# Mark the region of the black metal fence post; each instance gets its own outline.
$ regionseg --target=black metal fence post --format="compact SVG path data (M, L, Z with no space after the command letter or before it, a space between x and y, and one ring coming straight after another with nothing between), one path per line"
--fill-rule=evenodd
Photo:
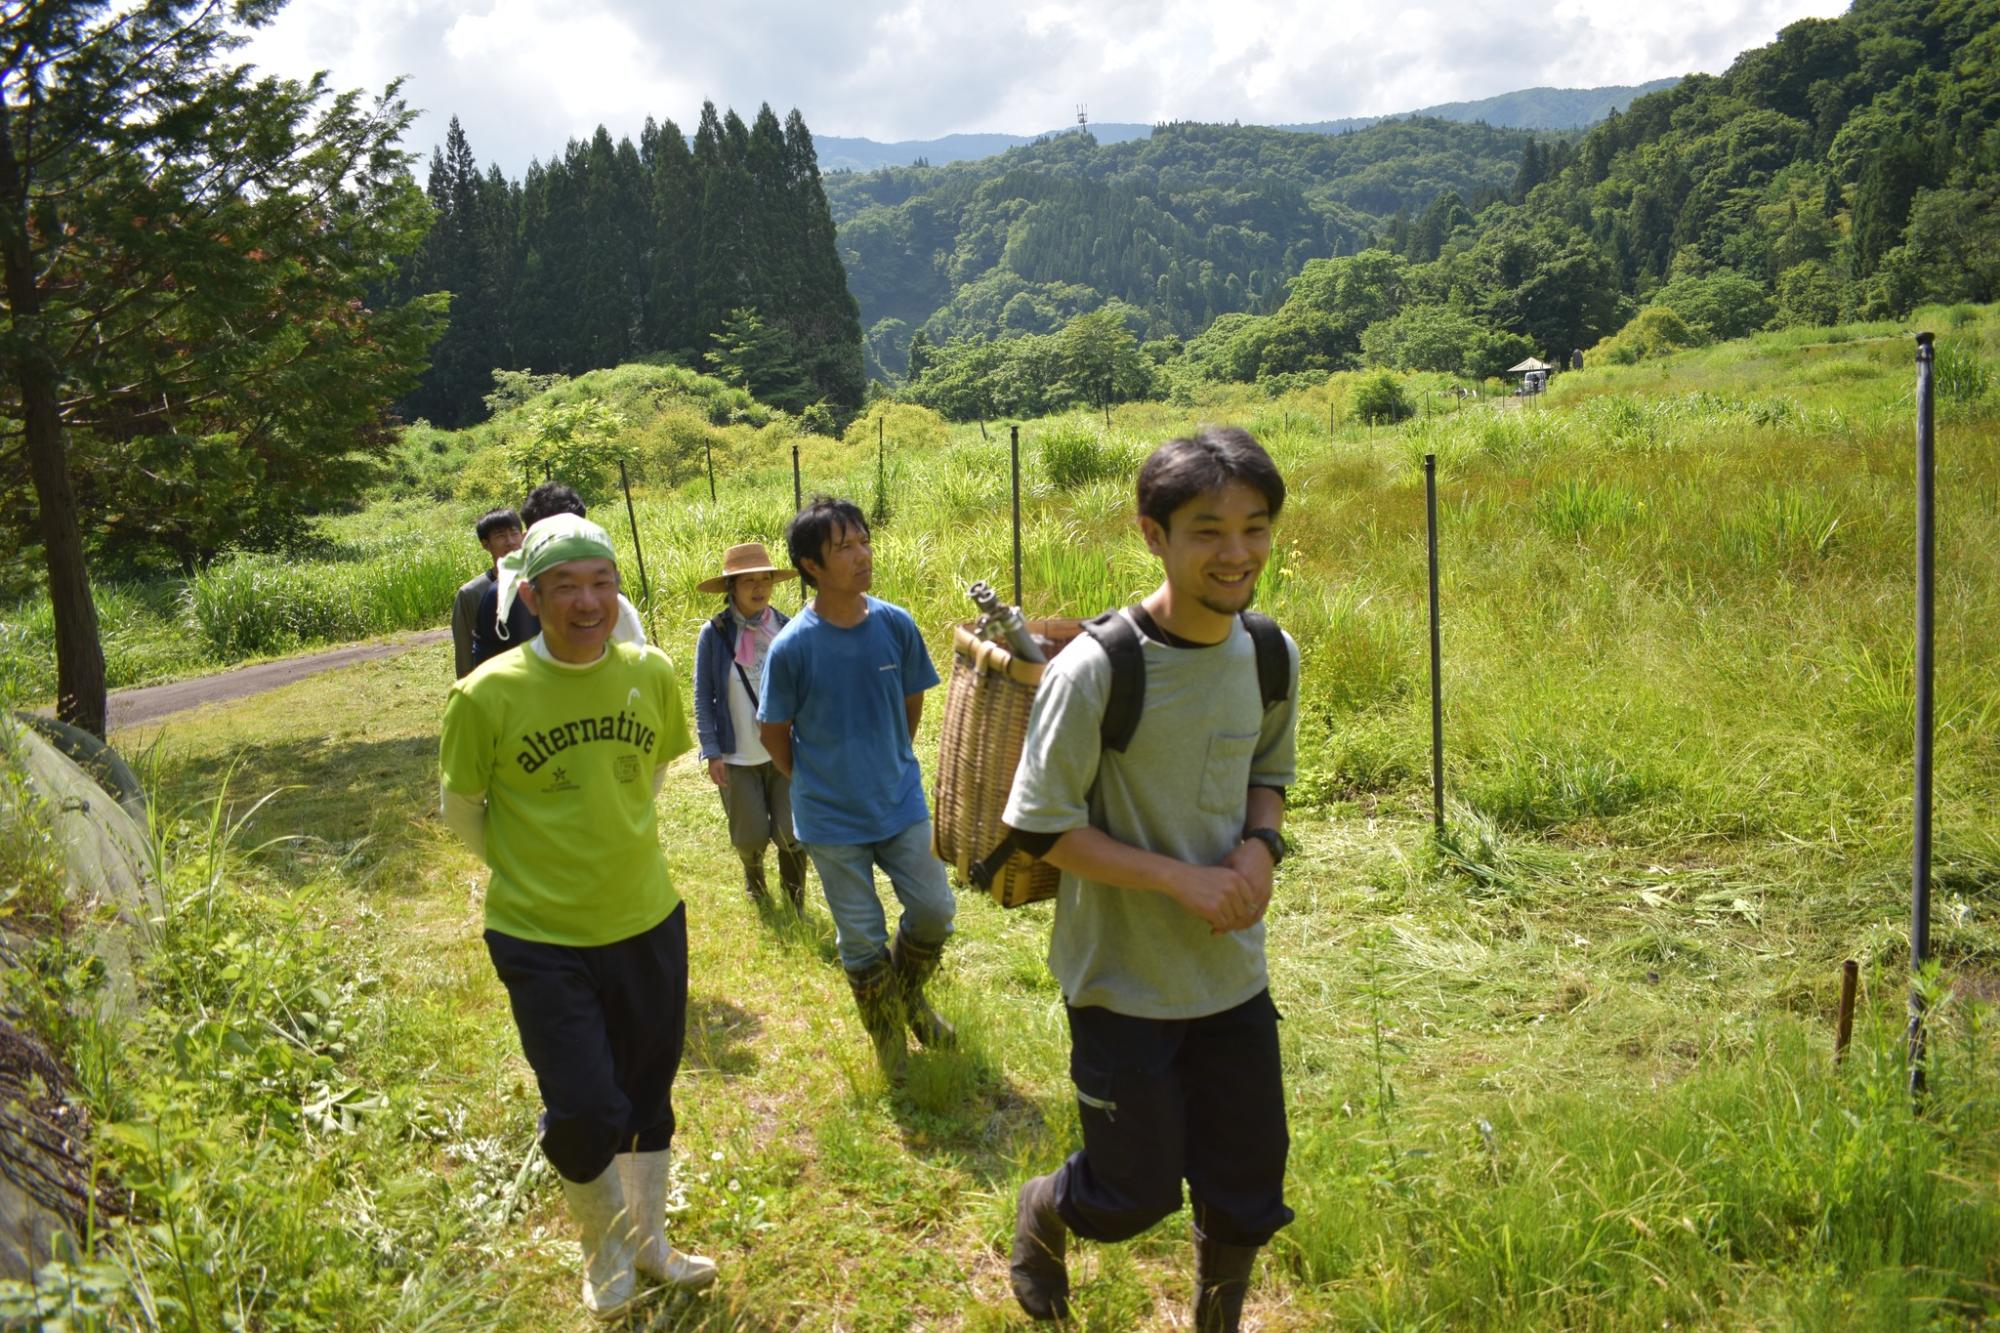
M1935 470L1933 334L1925 332L1917 334L1916 365L1916 484L1917 488L1915 660L1914 817L1912 900L1910 935L1913 975L1909 1014L1908 1049L1911 1094L1921 1098L1926 1088L1925 1005L1920 975L1931 953L1929 936L1932 823L1935 526L1934 497Z
M642 600L646 606L649 632L654 641L658 639L640 535L636 520L636 514L632 499L626 462L621 457L619 464L621 485L628 510L628 521L631 527L632 534L641 583Z
M1445 833L1441 689L1441 649L1439 597L1438 531L1435 454L1426 454L1424 460L1427 517L1428 607L1430 650L1433 814L1434 835L1441 840Z
M716 486L712 450L712 438L705 438L704 442L708 480L712 503L716 502Z
M1021 482L1019 448L1019 425L1012 425L1010 429L1010 449L1012 484L1013 591L1015 608L1022 608L1023 569L1021 527Z

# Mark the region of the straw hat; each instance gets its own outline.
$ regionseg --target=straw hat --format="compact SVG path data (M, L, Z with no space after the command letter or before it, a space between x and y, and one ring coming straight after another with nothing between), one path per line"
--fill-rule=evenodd
M777 568L772 562L764 545L756 541L729 546L724 557L722 574L699 583L696 589L703 593L715 593L724 591L728 579L740 575L760 573L773 573L775 582L782 582L796 577L795 571Z

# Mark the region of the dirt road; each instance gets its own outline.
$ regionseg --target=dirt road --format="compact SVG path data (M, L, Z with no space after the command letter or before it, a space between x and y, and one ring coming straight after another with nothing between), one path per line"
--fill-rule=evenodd
M212 675L162 685L121 690L111 693L108 700L108 730L114 732L207 704L222 702L273 689L318 673L396 654L449 639L449 629L436 629L239 668Z

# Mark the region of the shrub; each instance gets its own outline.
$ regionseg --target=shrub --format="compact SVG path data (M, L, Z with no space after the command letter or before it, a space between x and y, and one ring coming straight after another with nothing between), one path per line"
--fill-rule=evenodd
M469 508L486 509L518 505L521 497L538 477L531 470L516 466L503 446L493 445L476 451L464 462L450 493L452 499Z
M944 444L949 436L949 429L943 417L926 407L884 399L879 401L866 412L852 421L841 438L845 444L875 446L881 429L891 450L926 449Z
M1692 330L1709 340L1727 340L1741 337L1763 326L1771 318L1772 304L1763 283L1726 267L1700 277L1683 275L1672 279L1655 292L1648 306L1662 306L1674 310Z
M1363 380L1357 387L1351 399L1351 408L1356 419L1370 423L1400 421L1414 414L1414 409L1402 385L1396 377L1386 371Z
M569 376L559 373L538 375L526 370L495 369L492 373L496 388L483 399L490 415L496 415L522 406L540 395L569 382Z
M1586 364L1611 364L1628 365L1647 358L1701 345L1706 339L1689 328L1680 315L1667 306L1654 305L1644 309L1616 334L1598 343L1587 356Z
M646 421L632 437L634 477L659 487L675 488L705 473L708 450L719 445L718 432L695 403L680 401Z
M1823 262L1807 260L1788 268L1777 277L1777 305L1774 322L1780 328L1830 326L1838 321L1847 296L1843 284Z
M1043 475L1051 486L1061 491L1072 492L1094 481L1132 475L1135 464L1128 450L1103 439L1094 429L1075 419L1060 422L1040 433L1036 442Z
M548 403L527 410L523 431L507 445L507 459L518 472L540 471L569 484L588 497L603 492L615 463L631 456L631 445L623 438L628 418L598 398L582 398L566 403Z

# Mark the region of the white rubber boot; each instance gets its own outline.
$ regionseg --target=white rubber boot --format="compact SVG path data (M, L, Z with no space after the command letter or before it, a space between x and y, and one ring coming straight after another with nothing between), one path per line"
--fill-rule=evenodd
M620 1317L633 1305L637 1291L634 1263L637 1245L619 1172L615 1163L594 1180L582 1184L560 1177L567 1205L580 1230L584 1264L582 1299L586 1308L602 1321Z
M637 1239L635 1266L640 1277L689 1291L701 1290L715 1281L718 1267L713 1260L675 1250L665 1238L664 1224L670 1152L662 1151L620 1154L616 1161L623 1178L626 1197L633 1217Z

